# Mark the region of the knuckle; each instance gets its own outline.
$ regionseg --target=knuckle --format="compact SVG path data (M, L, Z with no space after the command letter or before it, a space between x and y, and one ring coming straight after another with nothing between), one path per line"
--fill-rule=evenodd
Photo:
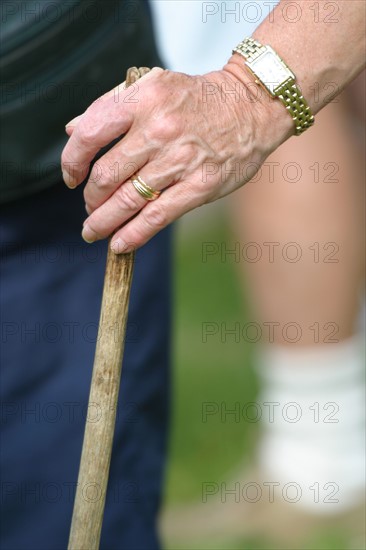
M98 215L94 214L90 218L89 216L88 225L90 229L98 238L102 238L106 236L107 236L107 234L104 229L102 224L98 218Z
M100 191L104 192L108 192L111 188L113 181L113 177L111 177L111 172L108 166L99 161L94 164L89 177L89 182L97 187Z
M196 148L193 144L189 144L182 147L182 148L180 152L180 161L183 165L190 166L192 162L197 156L197 152Z
M166 209L160 206L158 201L154 201L151 205L149 209L145 209L142 211L145 223L150 227L156 229L161 229L168 225L169 221L168 215Z
M118 189L116 193L116 198L120 204L121 208L126 209L133 211L137 211L141 209L142 206L141 201L137 192L132 185L125 184Z
M120 170L116 168L116 163L111 164L107 158L103 157L96 162L95 162L91 170L88 181L88 187L95 189L103 195L110 195L116 188L121 182L121 177Z
M97 125L93 124L89 121L89 118L85 116L80 122L78 126L76 127L75 131L77 134L78 140L81 146L88 148L92 146L97 141L98 137L98 130Z
M154 140L165 141L169 141L173 139L179 135L180 131L180 122L179 118L175 115L166 115L154 120L150 125L150 127L148 130L148 138Z
M93 166L90 173L88 181L92 184L96 185L98 188L101 187L103 188L105 186L106 180L104 173L104 171L100 163L96 162Z

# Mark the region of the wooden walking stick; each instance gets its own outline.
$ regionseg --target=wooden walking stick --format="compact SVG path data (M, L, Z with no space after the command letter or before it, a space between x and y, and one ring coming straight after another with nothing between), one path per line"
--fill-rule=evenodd
M95 550L99 548L114 432L127 320L129 298L132 280L134 261L134 253L116 255L109 248L108 253L98 334L89 399L88 411L93 411L93 418L86 421L85 431L75 499L68 548L70 550ZM150 69L133 67L127 71L126 86L133 84L139 78L147 73Z

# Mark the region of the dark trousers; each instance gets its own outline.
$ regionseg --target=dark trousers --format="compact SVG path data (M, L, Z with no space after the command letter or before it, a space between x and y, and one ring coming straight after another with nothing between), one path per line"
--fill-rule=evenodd
M60 550L66 548L74 498L86 413L91 421L98 421L98 408L86 410L96 339L106 255L106 242L89 245L82 242L80 232L85 213L81 190L71 192L61 184L44 192L2 207L1 223L2 257L1 286L1 495L1 533L0 546L2 550ZM156 517L159 507L166 450L169 382L171 230L161 233L137 253L130 307L118 413L102 536L101 549L154 550L159 547L156 529ZM96 498L92 486L84 498Z

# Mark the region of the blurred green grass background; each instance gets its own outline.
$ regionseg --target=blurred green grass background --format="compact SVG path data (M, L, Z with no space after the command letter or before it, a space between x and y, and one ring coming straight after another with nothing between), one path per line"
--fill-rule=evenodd
M229 408L234 407L236 401L241 403L254 401L256 393L256 379L251 368L252 362L250 344L237 343L229 335L226 343L221 343L219 335L208 336L205 343L202 337L203 323L224 323L229 328L245 317L238 275L234 264L222 262L219 255L209 257L206 262L202 262L202 248L205 243L220 243L230 238L223 219L214 227L201 228L200 234L179 239L176 254L175 283L174 355L173 421L169 468L167 482L167 501L187 501L200 498L202 479L221 479L223 473L233 468L242 457L250 453L258 425L237 421L229 414L223 423L220 414L212 415L203 423L202 410L206 403L216 403L220 409L222 402Z
M244 323L256 319L249 311L247 296L239 279L238 266L230 256L226 262L222 262L220 255L210 257L206 263L202 259L202 248L205 243L227 243L228 247L234 242L222 211L209 218L208 223L199 223L191 231L178 226L175 259L173 385L171 439L165 490L165 507L180 504L188 505L201 500L202 481L215 481L219 483L229 477L230 473L248 464L253 460L259 425L245 421L235 422L234 415L229 415L222 421L219 413L207 418L207 422L203 422L202 409L207 402L234 406L237 401L243 404L255 401L258 389L258 383L253 366L255 345L244 341L237 343L229 336L226 342L221 342L219 336L209 337L206 344L202 337L202 322L225 323L229 329L236 322ZM266 550L280 547L264 538L241 540L225 536L221 539L199 541L195 544L172 540L164 540L165 549L185 549ZM306 550L344 550L352 548L341 528L309 534Z

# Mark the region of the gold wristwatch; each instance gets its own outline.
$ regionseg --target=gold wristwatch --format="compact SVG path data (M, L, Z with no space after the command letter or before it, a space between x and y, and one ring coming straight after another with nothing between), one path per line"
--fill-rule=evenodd
M294 122L296 130L296 135L300 135L307 129L314 124L314 118L308 105L296 83L296 77L285 63L275 52L269 45L261 45L257 40L250 38L246 38L232 51L241 55L245 58L245 64L256 79L255 82L263 86L273 98L278 98L283 104L288 111Z

